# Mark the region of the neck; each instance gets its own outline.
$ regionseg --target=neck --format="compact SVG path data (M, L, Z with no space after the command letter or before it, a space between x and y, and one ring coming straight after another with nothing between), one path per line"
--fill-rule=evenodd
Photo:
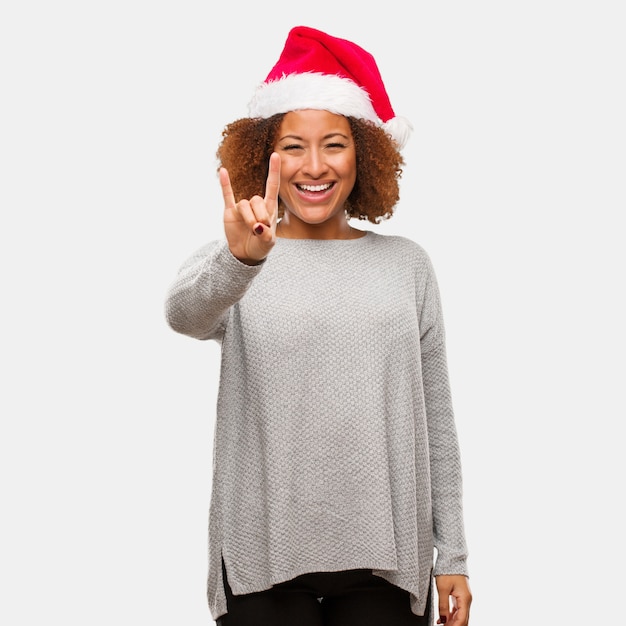
M353 239L363 236L366 232L350 226L347 220L342 217L340 220L330 220L317 224L311 224L295 219L286 212L278 224L276 232L277 237L291 239L317 239L321 240L328 239Z

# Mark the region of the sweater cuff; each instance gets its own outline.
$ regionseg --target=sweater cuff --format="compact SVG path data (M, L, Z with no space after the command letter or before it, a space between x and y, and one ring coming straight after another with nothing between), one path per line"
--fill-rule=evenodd
M460 575L469 576L467 562L465 555L458 557L441 558L439 554L437 556L433 570L433 576L446 575Z
M217 266L221 268L229 278L231 285L236 285L247 286L252 278L253 278L260 272L266 260L264 259L255 265L248 265L235 258L225 240L218 245L215 255L214 260Z

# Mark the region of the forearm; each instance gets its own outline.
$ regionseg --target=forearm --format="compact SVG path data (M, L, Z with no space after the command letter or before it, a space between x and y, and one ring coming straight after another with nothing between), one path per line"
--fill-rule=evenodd
M462 476L460 454L452 404L445 351L445 347L443 342L422 357L424 388L427 413L430 459L434 538L437 555L434 574L467 574L467 551L465 539L462 500Z
M239 261L232 255L225 242L220 241L209 244L190 257L180 270L175 280L168 290L165 306L166 319L171 328L177 332L199 339L219 338L223 331L223 327L229 308L243 296L253 279L261 269L262 265L250 266Z

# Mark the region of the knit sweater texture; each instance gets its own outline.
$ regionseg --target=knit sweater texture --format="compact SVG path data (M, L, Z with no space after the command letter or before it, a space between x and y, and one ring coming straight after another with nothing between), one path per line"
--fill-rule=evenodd
M467 574L467 554L463 523L461 464L447 371L444 328L439 293L430 258L421 246L406 238L369 232L354 240L279 240L265 262L249 267L233 257L224 239L213 241L194 253L181 268L166 297L166 317L173 330L201 340L213 339L221 343L221 370L214 437L212 490L209 520L209 549L208 602L214 620L227 611L221 563L223 558L233 594L255 593L305 573L366 568L410 593L412 612L423 615L433 574Z

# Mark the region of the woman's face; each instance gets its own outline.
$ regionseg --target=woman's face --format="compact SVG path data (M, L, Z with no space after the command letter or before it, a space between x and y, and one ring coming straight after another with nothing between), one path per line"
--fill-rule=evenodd
M285 219L292 227L305 227L309 225L319 225L346 224L344 205L354 186L356 178L356 153L350 125L346 117L321 110L302 110L286 113L278 130L278 138L274 149L281 155L281 167L279 195L284 205Z

